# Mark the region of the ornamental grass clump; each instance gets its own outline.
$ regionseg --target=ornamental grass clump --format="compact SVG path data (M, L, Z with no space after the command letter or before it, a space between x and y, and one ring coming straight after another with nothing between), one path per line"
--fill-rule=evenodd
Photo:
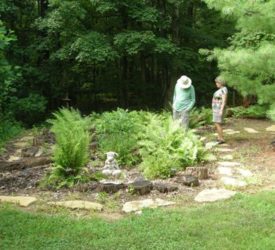
M87 118L83 118L78 110L64 108L53 114L55 119L48 120L52 126L51 130L54 134L56 139L56 143L53 154L53 161L54 159L53 169L48 179L49 183L55 184L59 187L64 186L69 186L80 180L83 169L89 160L89 152L90 136L89 132L91 121Z

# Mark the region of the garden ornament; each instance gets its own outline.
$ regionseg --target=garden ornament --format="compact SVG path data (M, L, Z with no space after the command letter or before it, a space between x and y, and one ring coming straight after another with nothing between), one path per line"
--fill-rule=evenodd
M107 157L107 159L105 161L105 165L104 165L102 173L106 175L108 175L117 176L121 174L121 170L120 170L116 160L115 158L119 155L115 152L114 152L111 151L106 153Z

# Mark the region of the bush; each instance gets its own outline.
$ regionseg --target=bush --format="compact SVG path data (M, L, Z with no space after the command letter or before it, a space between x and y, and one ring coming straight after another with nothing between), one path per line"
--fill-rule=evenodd
M137 111L129 112L126 110L121 109L117 109L116 111L109 112L105 112L101 115L95 119L95 128L101 154L103 154L109 151L113 151L117 152L119 156L118 160L121 165L132 166L138 162L140 158L135 152L137 148L138 134L141 128L142 121L143 117L142 112L135 112Z
M29 126L33 125L33 124L43 120L46 108L47 101L46 101L45 97L42 96L37 94L30 94L29 96L24 98L16 99L11 103L9 108L16 118L16 119L21 121L25 124Z
M139 142L140 148L141 146L140 152L142 159L140 167L146 177L151 178L165 178L170 177L175 170L183 169L204 159L206 152L201 142L191 131L185 132L178 122L174 122L170 116L148 114L150 122L144 128L143 136Z
M240 106L232 108L229 109L233 116L237 118L258 118L258 119L267 117L267 106L256 105L252 105L247 108Z
M273 104L269 107L271 108L267 111L267 117L272 120L275 121L275 104Z
M12 119L5 117L0 117L0 153L3 149L3 147L6 142L10 139L18 135L23 129L20 123L19 123Z
M81 175L83 171L84 166L88 163L89 159L89 151L90 137L89 130L91 126L91 122L90 119L81 117L80 113L76 110L72 109L65 109L65 108L53 114L56 119L49 120L49 122L52 126L51 131L55 134L56 142L54 153L54 163L53 170L48 179L48 182L59 187L68 185L72 185L76 182L80 181L82 177Z
M196 108L191 110L190 114L189 123L189 127L191 128L195 128L200 127L209 124L213 123L212 122L212 111L210 108L206 108L202 107L204 108L196 109Z

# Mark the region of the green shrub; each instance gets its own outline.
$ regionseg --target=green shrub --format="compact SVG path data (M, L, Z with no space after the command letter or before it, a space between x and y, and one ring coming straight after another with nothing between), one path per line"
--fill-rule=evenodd
M272 120L275 121L275 104L273 104L269 107L271 108L267 111L267 117Z
M209 108L205 108L203 107L199 109L196 108L191 110L189 120L189 127L192 128L200 127L205 125L213 123L212 122L212 110Z
M132 166L138 162L139 158L138 154L134 154L137 148L138 134L139 130L140 132L143 116L144 116L142 112L132 111L134 112L129 112L126 110L121 109L117 109L116 111L109 112L105 112L100 116L95 119L96 136L98 140L100 152L103 154L109 151L113 151L117 152L119 156L118 160L121 165Z
M65 108L53 114L56 119L49 120L49 122L52 126L51 131L55 134L56 142L54 153L54 163L53 170L48 178L48 182L59 187L68 185L69 186L81 180L82 176L83 169L89 160L89 151L90 137L89 130L91 126L91 122L90 119L81 117L80 113L73 109L65 109Z
M3 149L3 147L6 142L12 138L18 135L23 129L20 123L17 122L12 119L8 118L0 117L0 153Z
M233 116L237 118L266 118L267 116L267 106L255 105L253 105L246 108L242 106L234 107L229 109Z
M165 178L170 177L175 170L183 169L204 159L206 152L202 144L198 139L191 131L185 132L181 126L180 128L179 122L172 121L171 115L168 117L164 115L156 115L147 113L150 117L150 121L144 128L141 139L139 142L142 161L140 167L146 177L151 178Z

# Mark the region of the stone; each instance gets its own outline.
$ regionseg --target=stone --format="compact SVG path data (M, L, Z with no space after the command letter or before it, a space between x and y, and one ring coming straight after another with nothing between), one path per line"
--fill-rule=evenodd
M21 157L17 156L10 156L8 160L6 161L11 162L18 161L22 158Z
M249 128L245 127L244 130L249 133L259 133L259 132L252 128Z
M205 161L212 162L217 161L217 158L214 154L208 153L204 158Z
M230 135L239 134L241 132L239 131L231 131L233 132L228 132L224 134Z
M166 193L176 191L178 190L178 187L174 185L163 183L154 183L153 188L154 186L154 190L155 189L162 193Z
M33 157L38 153L39 149L38 147L33 147L35 146L27 148L22 149L21 155L23 156L21 157Z
M212 141L207 143L206 142L205 147L207 149L211 149L219 144L217 141Z
M185 171L186 176L187 175L190 175L198 177L198 179L208 179L209 177L208 172L208 168L204 167L187 167Z
M229 155L231 154L227 155L221 155L220 157L222 160L229 161L234 159L233 155Z
M225 175L232 176L232 169L228 167L218 167L218 169L217 169L220 175Z
M48 202L49 205L59 206L74 209L84 209L89 210L102 211L104 206L98 203L81 200L71 200L69 201L52 202Z
M271 132L275 132L275 124L273 125L272 125L266 128L266 131Z
M221 180L222 181L224 185L236 187L244 187L248 184L246 182L236 179L232 177L222 177Z
M225 153L229 152L233 152L235 150L228 148L216 148L217 153L218 152Z
M125 187L123 183L119 181L100 181L99 187L98 188L100 192L113 193L115 193L119 191L119 190L124 188Z
M0 196L0 201L2 202L6 202L18 204L23 207L27 207L37 201L38 200L34 197L22 196Z
M141 210L144 208L156 208L162 206L166 206L173 205L176 203L174 202L166 201L158 198L156 199L149 199L134 201L127 202L123 205L123 209L122 210L127 213L140 211Z
M192 187L199 186L199 182L198 177L191 175L185 175L178 177L177 182L184 184L184 185Z
M142 180L137 180L127 186L131 189L132 189L132 193L134 194L138 194L143 195L150 193L153 188L153 184L149 181L141 179Z
M237 162L225 161L221 161L223 162L218 162L218 165L222 167L234 167L241 166L241 163Z
M235 195L237 193L234 191L232 191L224 189L219 189L213 188L215 189L206 189L202 191L195 197L195 201L200 202L214 202L220 200L228 199Z
M239 168L235 169L244 177L251 177L253 175L251 171L246 169Z

